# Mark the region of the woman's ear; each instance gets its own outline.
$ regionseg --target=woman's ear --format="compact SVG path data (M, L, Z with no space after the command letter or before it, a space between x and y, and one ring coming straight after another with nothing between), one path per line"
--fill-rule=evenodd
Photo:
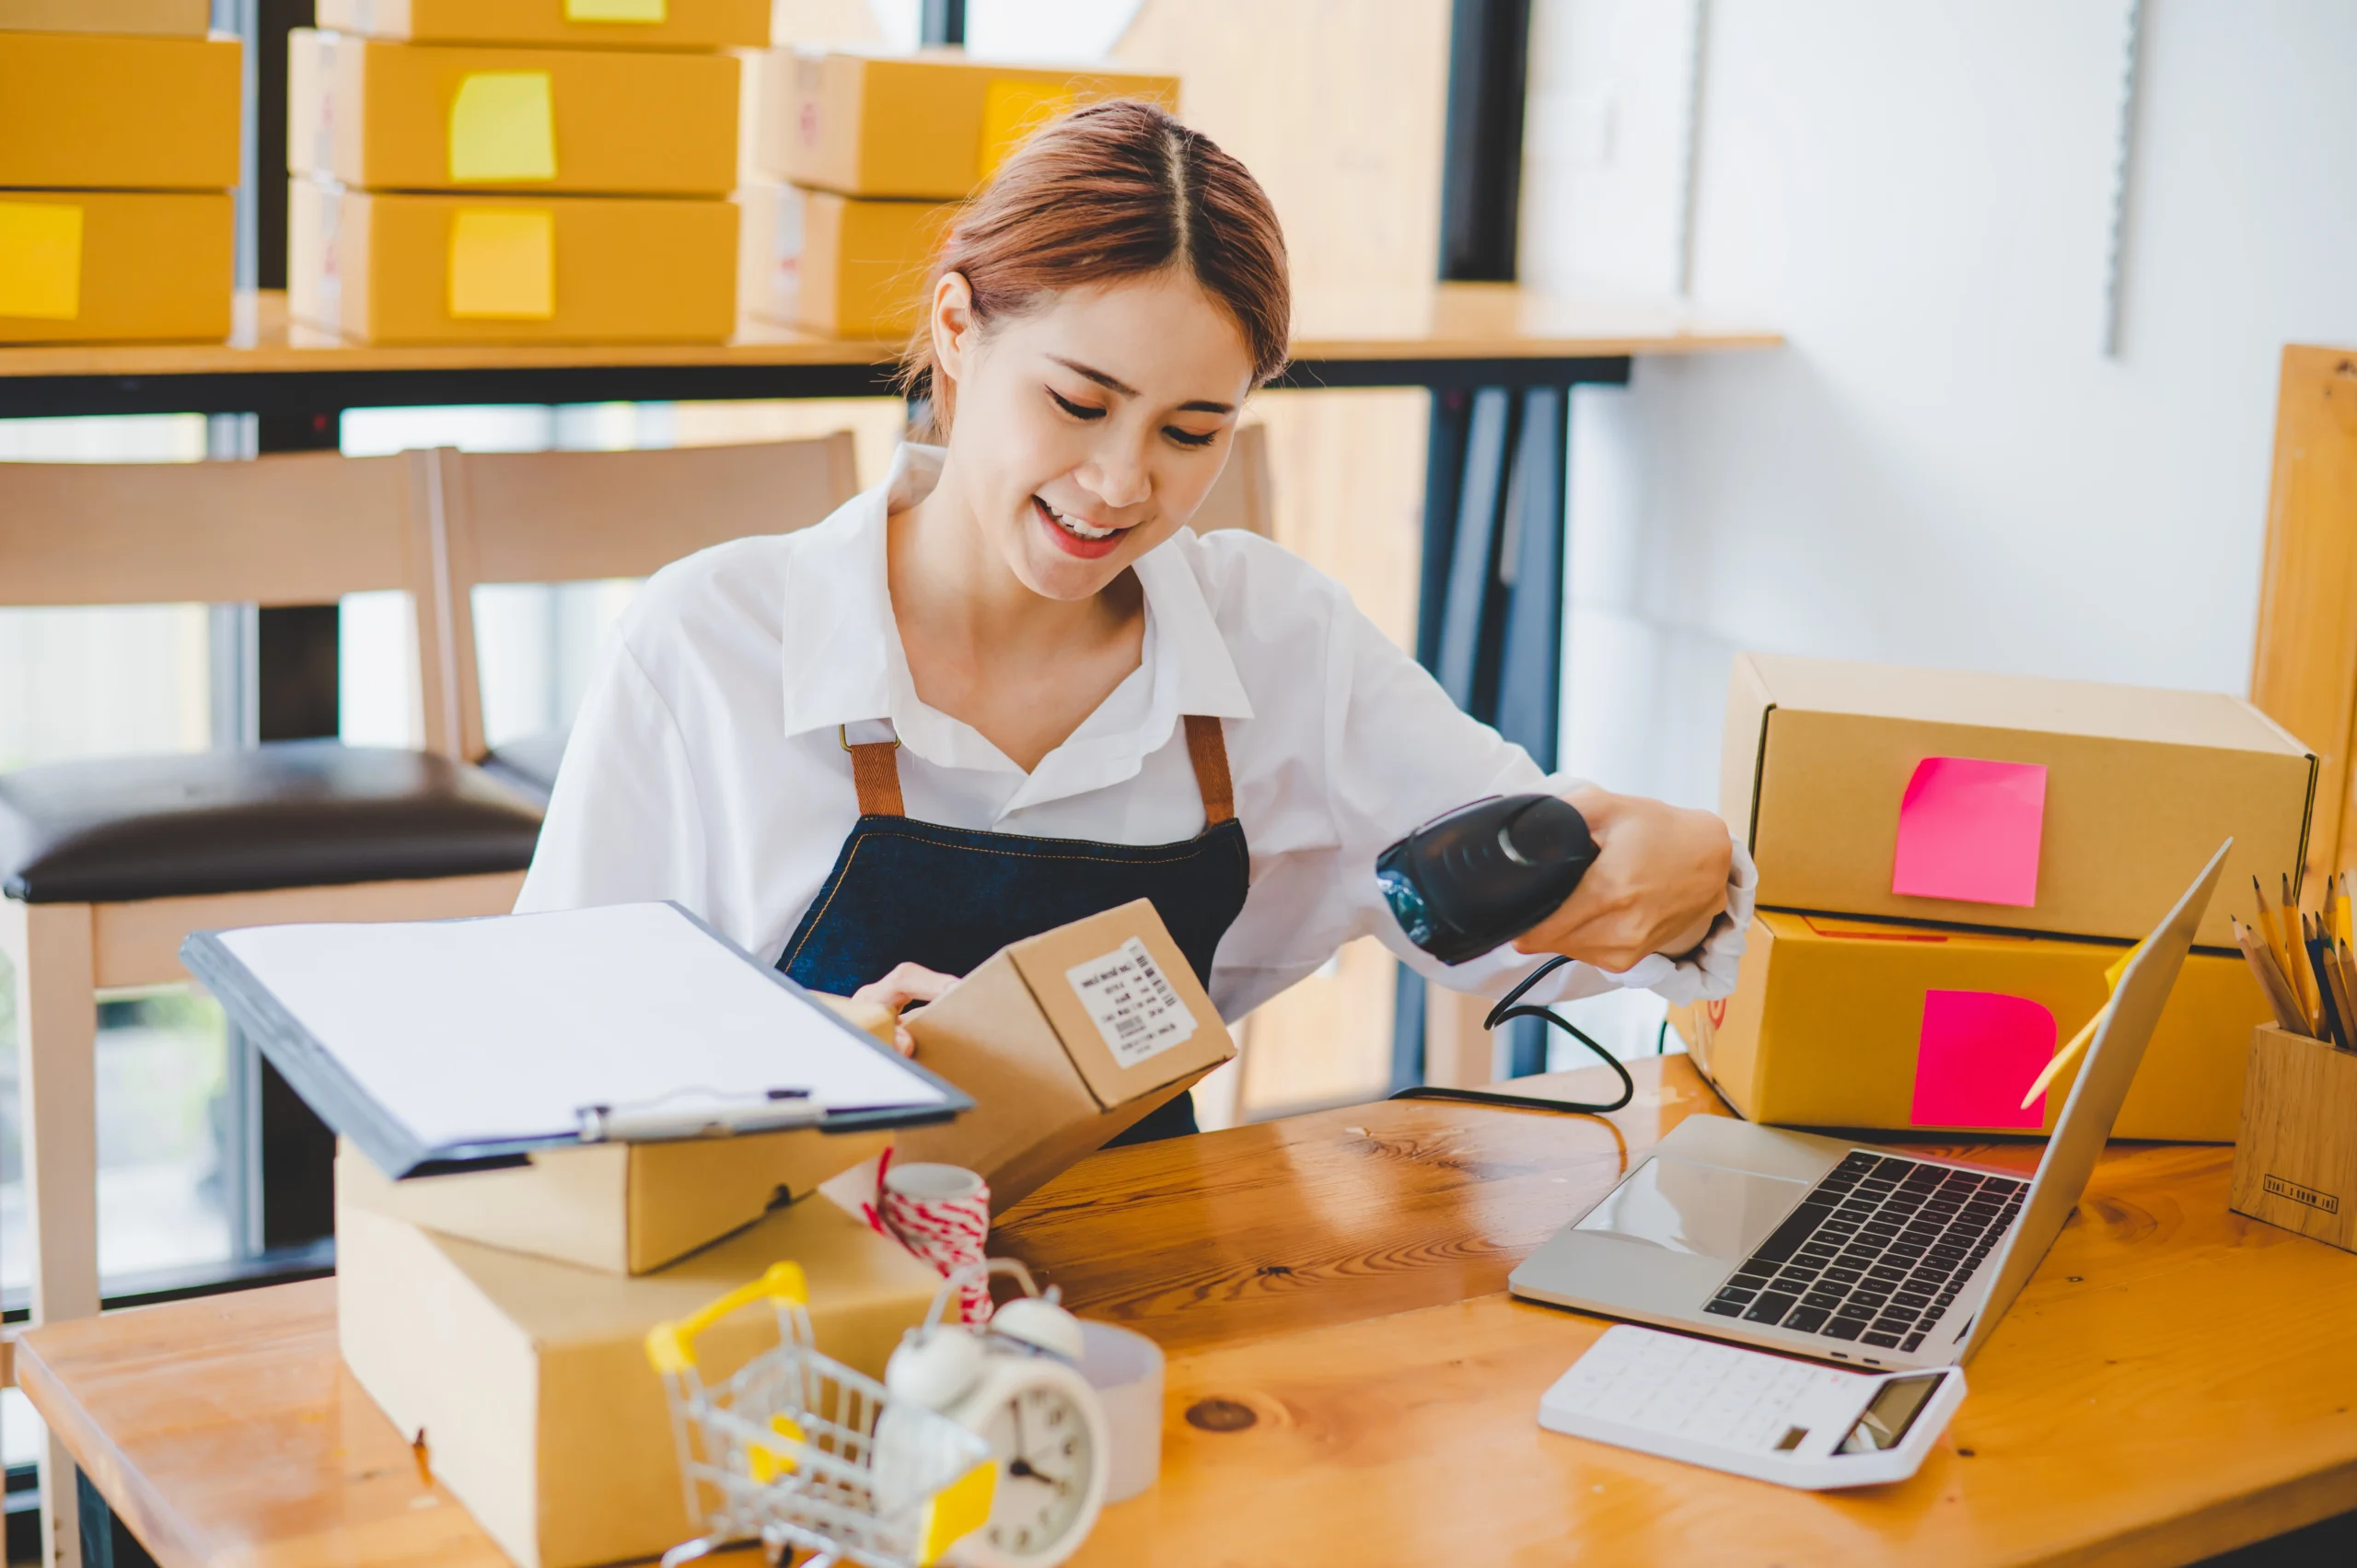
M960 272L946 272L935 285L928 320L936 371L954 381L963 378L966 368L963 359L973 345L975 323L971 285Z

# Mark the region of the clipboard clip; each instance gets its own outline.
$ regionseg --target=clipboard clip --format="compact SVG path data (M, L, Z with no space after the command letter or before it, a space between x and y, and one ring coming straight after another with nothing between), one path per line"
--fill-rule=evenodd
M581 1143L641 1143L727 1136L816 1125L823 1121L828 1109L805 1087L772 1088L759 1096L725 1097L700 1090L683 1090L659 1099L631 1106L588 1105L576 1109L578 1138Z

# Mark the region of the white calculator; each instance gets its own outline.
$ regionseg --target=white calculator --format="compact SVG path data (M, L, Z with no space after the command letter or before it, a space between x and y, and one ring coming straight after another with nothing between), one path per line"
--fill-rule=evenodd
M1963 1400L1966 1383L1959 1367L1872 1376L1630 1324L1610 1328L1542 1397L1538 1423L1550 1430L1797 1488L1828 1489L1901 1481L1916 1471Z

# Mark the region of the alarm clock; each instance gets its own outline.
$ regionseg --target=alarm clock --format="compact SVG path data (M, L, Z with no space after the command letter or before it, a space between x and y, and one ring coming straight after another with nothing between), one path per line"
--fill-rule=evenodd
M939 1322L946 1302L978 1269L964 1265L946 1279L923 1328L909 1331L888 1363L884 1384L892 1400L933 1411L979 1435L988 1444L994 1473L986 1516L944 1547L947 1560L972 1568L1051 1568L1066 1561L1087 1536L1103 1504L1109 1470L1109 1435L1102 1404L1078 1368L1084 1342L1079 1322L1049 1294L1041 1295L1020 1262L997 1259L987 1271L1015 1275L1028 1294L998 1307L985 1330ZM899 1470L892 1450L903 1427L888 1406L876 1431L879 1471Z

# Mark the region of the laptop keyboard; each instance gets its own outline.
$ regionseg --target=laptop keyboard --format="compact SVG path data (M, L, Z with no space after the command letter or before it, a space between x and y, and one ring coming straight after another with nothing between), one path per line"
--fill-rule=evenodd
M1704 1307L1706 1313L1903 1352L1916 1351L2016 1215L2029 1183L1860 1151L1852 1154L1821 1180Z

